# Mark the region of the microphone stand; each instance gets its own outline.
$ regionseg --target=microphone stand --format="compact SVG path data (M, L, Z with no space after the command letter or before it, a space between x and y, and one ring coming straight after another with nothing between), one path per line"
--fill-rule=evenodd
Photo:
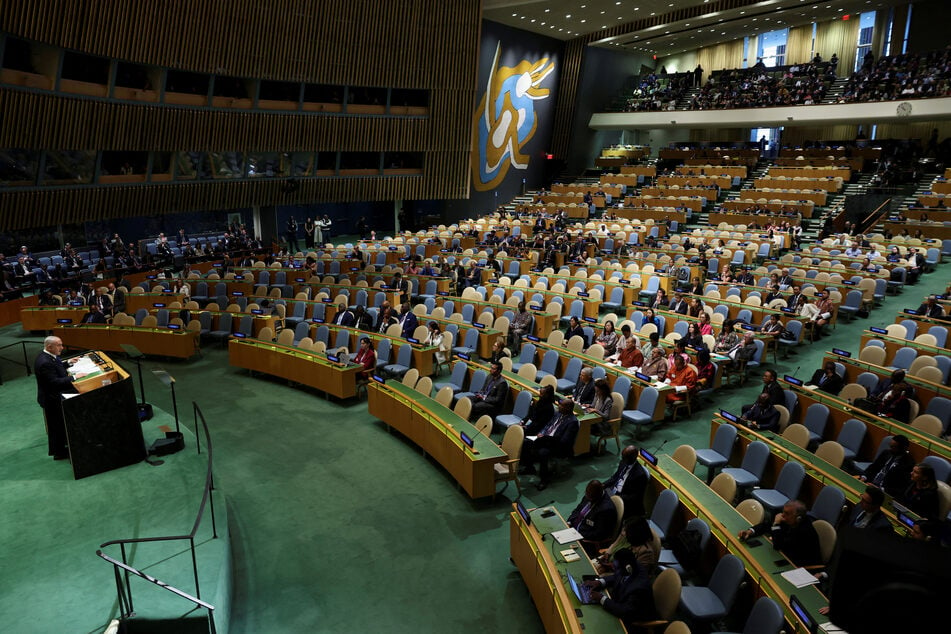
M129 358L134 360L136 364L139 383L139 389L142 401L137 404L140 422L150 420L153 416L153 412L152 408L146 401L142 371L141 366L141 359L145 356L134 345L128 344L119 344Z

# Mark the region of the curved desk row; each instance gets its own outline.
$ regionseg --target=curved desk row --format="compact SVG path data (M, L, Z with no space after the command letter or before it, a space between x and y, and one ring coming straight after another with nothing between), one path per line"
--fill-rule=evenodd
M341 399L350 398L356 396L356 379L363 367L357 364L344 365L331 362L324 354L257 340L233 338L229 340L229 361L230 365L285 379L320 390Z
M813 618L828 620L819 616L819 609L828 606L828 601L815 584L798 589L779 574L795 568L784 557L761 540L761 545L755 546L740 540L737 535L742 530L749 528L749 522L733 507L703 482L667 455L661 455L656 466L647 464L655 489L670 489L678 495L680 506L684 511L683 524L688 519L696 517L707 523L716 544L717 558L729 553L738 557L744 564L747 576L753 582L748 589L741 589L737 600L738 604L752 603L756 596L765 595L773 599L783 608L787 625L786 632L808 632L807 627L790 607L790 597L794 595Z
M853 418L866 423L867 432L857 453L857 459L868 461L872 461L881 442L887 436L903 434L912 442L909 451L913 458L918 462L928 455L935 455L951 460L951 443L893 419L881 417L858 408L836 397L824 392L796 386L782 379L781 383L784 388L795 393L798 401L798 415L791 413L790 423L801 423L809 406L815 403L821 403L829 409L829 417L823 440L837 438L847 420Z
M494 465L506 461L508 456L491 439L480 433L474 426L434 400L396 381L378 382L374 380L368 384L368 409L370 413L411 440L446 469L473 499L495 494L495 472ZM463 432L473 441L473 447L469 447L460 437Z
M517 511L510 514L510 558L518 569L531 595L546 632L550 634L579 634L589 632L603 634L627 632L621 621L608 613L600 605L582 605L567 584L567 574L571 575L580 580L583 576L595 574L594 568L579 542L555 546L551 533L567 528L567 524L558 511L546 507L528 511L531 524L527 523ZM572 548L581 556L577 561L566 562L560 551ZM552 515L545 517L549 510L554 511Z
M846 514L857 504L868 485L854 476L834 466L779 435L772 432L761 432L742 425L736 425L715 414L711 424L711 442L719 427L726 424L733 425L738 431L738 441L730 458L729 466L739 467L750 443L757 441L765 443L770 449L771 457L767 464L760 486L771 486L776 480L787 462L797 462L805 468L806 478L798 498L811 507L824 486L835 486L844 493L849 507ZM909 531L906 526L899 522L889 502L883 505L883 510L899 534L905 534ZM906 514L917 519L909 510Z

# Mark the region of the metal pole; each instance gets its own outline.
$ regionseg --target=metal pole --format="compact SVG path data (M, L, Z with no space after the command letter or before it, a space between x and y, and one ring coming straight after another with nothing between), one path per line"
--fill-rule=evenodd
M130 578L128 570L125 570L125 581L128 606L128 611L131 615L134 609L131 589ZM120 544L122 559L124 564L128 565L124 543Z
M172 394L173 404L173 410L175 418L176 428L176 433L180 433L179 416L178 418L177 403L175 394L174 383L174 379L170 384Z
M26 348L26 342L21 342L21 346L23 354L24 364L26 368L27 372L27 376L31 376L32 372L28 359Z
M195 551L194 537L189 538L195 583L196 591L196 598L201 599L199 583L196 554Z

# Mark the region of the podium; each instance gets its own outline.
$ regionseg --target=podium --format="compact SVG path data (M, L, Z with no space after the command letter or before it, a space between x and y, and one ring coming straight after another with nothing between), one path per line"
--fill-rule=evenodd
M79 357L95 364L96 370L73 383L79 393L64 400L62 404L70 458L75 480L136 463L146 458L146 450L131 376L103 352L91 351Z

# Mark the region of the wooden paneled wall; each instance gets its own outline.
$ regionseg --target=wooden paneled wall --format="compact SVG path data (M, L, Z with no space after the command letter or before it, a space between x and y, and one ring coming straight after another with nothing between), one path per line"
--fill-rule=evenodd
M8 191L0 195L0 231L5 231L135 216L215 209L241 208L257 205L288 205L321 202L336 202L439 198L460 198L465 193L457 182L426 173L421 177L383 177L298 179L299 189L290 195L281 192L284 179L222 181L115 187L60 188L31 191ZM468 156L460 158L453 156L444 161L452 168L467 167Z
M50 0L9 0L0 13L0 29L22 37L109 58L201 72L292 81L410 88L453 87L467 89L472 87L481 13L480 0L267 0Z
M53 186L36 191L0 190L0 231L145 214L279 204L373 200L462 198L467 197L471 115L475 104L481 0L322 0L314 3L297 0L60 0L47 2L12 0L0 12L0 30L32 41L121 61L236 77L329 84L429 90L429 116L422 119L320 116L300 113L238 112L148 104L123 103L14 89L0 89L0 147L73 150L290 152L297 151L425 152L423 176L299 179L299 189L289 196L281 192L280 181L226 181L74 188Z
M431 119L408 119L373 117L347 117L267 112L207 110L170 106L94 101L78 97L0 89L0 118L17 124L0 127L0 147L121 150L204 151L421 151L445 148L444 126ZM471 106L447 95L449 102L441 106L449 112L464 116L471 111ZM467 140L454 135L455 142L447 149L468 150Z

